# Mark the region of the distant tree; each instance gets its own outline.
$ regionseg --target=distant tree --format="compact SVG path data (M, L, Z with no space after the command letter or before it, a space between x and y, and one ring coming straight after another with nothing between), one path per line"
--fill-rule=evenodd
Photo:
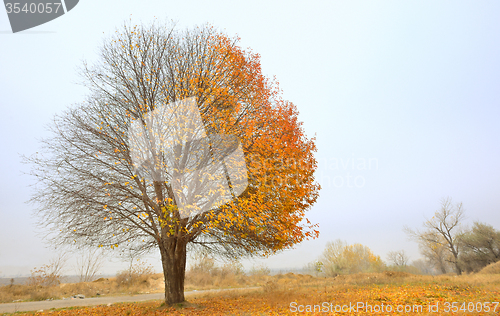
M317 261L313 263L313 267L316 274L319 274L323 272L323 263L321 261Z
M435 274L435 267L433 264L426 260L422 259L418 259L413 261L412 260L411 266L418 270L419 273L428 275Z
M460 260L462 265L467 272L476 272L480 270L484 267L500 260L500 231L495 230L492 226L484 223L475 222L471 230L464 232L460 239L461 247L462 251L460 255Z
M445 270L444 260L452 264L458 276L463 272L459 261L460 247L461 225L464 218L464 212L462 202L453 206L450 198L442 200L440 209L436 211L434 215L430 220L426 220L423 225L426 229L423 231L415 230L405 227L404 229L410 238L418 242L423 255L435 263L443 273Z
M307 221L304 214L315 203L320 188L314 177L316 166L314 140L305 136L295 105L282 99L277 83L269 80L262 74L259 55L242 49L237 45L238 40L207 26L180 31L169 25L132 26L127 24L103 42L98 60L94 66L85 64L82 70L84 82L90 89L88 100L56 116L51 127L52 136L44 140L40 154L26 159L33 167L31 173L38 181L31 201L36 204L41 226L47 229L49 239L55 244L97 248L133 247L140 254L156 250L161 255L165 284L165 303L169 305L184 301L184 285L187 250L203 247L216 254L233 258L274 254L308 239L318 237L317 225ZM247 169L246 186L230 175L229 169L235 169L239 175L243 174L242 159ZM185 100L196 108L192 117L179 110ZM240 152L242 157L234 164L225 162L231 152L238 156ZM201 208L198 203L191 203L189 197L208 207L202 211L190 213L185 210ZM200 137L182 138L177 135L198 132ZM179 179L199 179L188 186ZM159 146L172 139L171 146Z
M102 267L104 263L104 257L102 252L97 248L85 250L81 255L76 258L76 268L77 274L80 282L90 282L94 280L99 271Z
M387 256L388 260L388 262L392 263L394 266L403 268L407 266L409 259L404 250L399 250L397 251L390 251Z
M373 254L369 248L360 244L349 245L344 241L339 239L332 242L328 242L320 259L322 263L324 273L329 276L334 276L338 274L348 274L362 272L369 272L380 271L384 268L384 264L380 257Z
M443 238L437 233L428 231L427 236L419 241L419 249L421 254L426 258L427 262L433 266L439 273L444 274L448 273L449 271L453 271L453 266L451 265L449 260L450 254L448 250L445 245L445 241L443 240L439 243L433 242L436 240L440 240Z
M323 262L316 260L317 261L309 262L304 268L304 270L308 271L307 272L312 274L316 276L321 275L319 274L323 273Z
M323 262L323 270L327 276L334 276L340 273L347 265L343 256L344 249L347 245L347 243L340 239L335 240L327 243L319 261Z

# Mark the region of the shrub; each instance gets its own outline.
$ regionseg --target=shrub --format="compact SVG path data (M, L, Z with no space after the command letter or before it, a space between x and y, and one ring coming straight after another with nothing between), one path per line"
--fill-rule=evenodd
M258 265L253 265L250 271L250 275L259 276L268 275L270 274L270 270L266 265L262 264Z
M215 259L206 253L201 253L194 257L195 260L192 266L186 273L186 283L199 287L205 287L210 285L215 286L228 286L241 285L246 283L246 279L244 273L242 264L236 260L231 260L226 262L221 266L218 265Z
M316 260L316 261L308 263L304 268L304 269L306 272L307 273L316 276L322 275L323 273L323 262Z
M137 260L137 262L132 264L129 269L121 271L117 273L116 282L120 285L130 286L135 285L141 283L145 283L147 284L151 276L155 273L154 268L150 264L145 261Z
M335 240L337 241L327 243L326 247L321 257L321 261L323 264L323 270L327 276L335 276L339 274L348 274L364 272L379 272L385 270L385 265L379 256L374 255L368 247L358 244L349 245L345 242L341 240Z
M39 269L35 267L31 272L31 276L28 278L27 285L34 287L47 287L59 285L62 277L61 273L63 269L67 259L65 254L60 254L55 258L51 260L49 264L42 265Z

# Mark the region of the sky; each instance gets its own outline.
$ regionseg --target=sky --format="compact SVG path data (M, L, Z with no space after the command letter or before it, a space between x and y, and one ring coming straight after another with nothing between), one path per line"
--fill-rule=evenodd
M79 69L84 61L94 62L102 42L129 18L135 24L169 20L175 20L179 29L209 23L231 36L240 36L240 46L261 55L263 74L278 79L284 98L297 105L306 135L316 138L318 167L316 178L322 187L317 203L306 213L310 221L319 224L320 237L268 258L244 261L245 268L262 263L273 269L300 268L319 257L327 242L340 238L349 243L361 243L385 260L388 252L404 249L412 261L420 258L417 244L409 240L403 231L404 225L417 228L438 209L443 198L463 203L467 225L480 220L500 230L500 23L500 3L493 1L264 1L133 1L85 0L61 17L37 27L12 34L6 11L0 7L0 213L0 276L26 275L32 269L48 262L56 253L43 241L35 226L40 219L33 216L33 206L26 203L32 193L29 166L21 163L21 155L33 155L40 147L40 139L50 135L46 129L54 116L72 105L83 101L88 91L80 83ZM125 266L118 258L109 258L101 273L113 273ZM160 273L161 267L157 254L146 257ZM71 268L73 257L68 264L66 274L75 274Z

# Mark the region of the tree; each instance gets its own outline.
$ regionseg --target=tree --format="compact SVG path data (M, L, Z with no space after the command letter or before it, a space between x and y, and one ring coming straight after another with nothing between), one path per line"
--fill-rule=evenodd
M83 252L76 260L76 267L77 273L80 282L89 282L93 281L95 277L101 268L104 263L104 258L101 252L96 248L94 248Z
M327 276L334 276L340 274L348 274L362 272L369 272L380 271L385 266L379 256L374 255L368 247L358 244L349 245L344 241L338 239L332 242L328 242L322 255L320 260L323 265L323 270Z
M404 250L400 250L398 251L390 251L387 256L389 262L391 262L394 266L402 268L406 267L408 263L409 259Z
M453 206L450 198L442 200L440 210L437 210L434 215L430 220L426 220L423 225L427 229L424 231L413 230L407 227L404 229L410 238L417 241L423 253L428 259L438 263L440 269L444 274L445 267L443 259L453 265L458 276L463 272L459 262L461 225L464 218L464 212L462 202Z
M304 270L308 272L309 273L311 273L316 276L320 275L323 271L323 264L321 261L317 260L316 261L310 262L304 267Z
M462 265L467 272L476 272L480 270L484 267L500 260L500 232L496 230L490 225L478 222L474 222L472 229L466 232L461 236L460 240L462 251L460 255L460 261Z
M445 245L445 242L442 236L435 232L427 232L425 236L422 236L423 238L419 240L419 249L422 255L426 258L428 262L432 265L442 274L446 274L450 269L450 260L447 259L450 255ZM441 241L438 243L434 242L437 240Z
M313 180L316 167L314 139L305 137L295 105L282 99L277 83L266 79L261 72L259 55L240 49L237 38L231 38L209 26L180 31L168 25L133 26L126 24L100 48L100 59L93 67L85 63L82 71L84 82L91 91L86 101L56 116L51 127L52 137L43 140L41 154L26 159L33 167L31 173L38 181L31 201L36 204L41 225L47 230L47 239L57 245L72 244L76 247L105 247L109 249L126 246L141 254L155 249L160 252L165 280L165 303L170 304L184 301L184 283L187 250L199 247L208 249L213 253L234 258L245 256L268 255L287 249L304 240L317 237L319 232L305 217L305 213L317 199L320 186Z
M347 243L340 239L331 242L327 242L327 243L319 261L323 262L323 270L327 276L334 276L338 274L343 270L346 265L345 260L343 257L343 253L344 249L347 245Z
M419 259L415 260L411 263L411 265L412 267L417 270L417 273L423 274L427 274L427 275L431 274L435 274L435 269L434 265L427 260Z

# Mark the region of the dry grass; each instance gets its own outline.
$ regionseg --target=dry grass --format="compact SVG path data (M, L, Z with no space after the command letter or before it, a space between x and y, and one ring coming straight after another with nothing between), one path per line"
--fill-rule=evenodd
M72 283L65 283L53 286L10 285L0 287L0 302L27 301L34 301L52 299L60 299L80 294L90 297L103 296L144 293L154 291L162 291L164 287L158 286L163 284L163 277L161 273L152 275L142 276L131 281L128 280L124 281L120 276L113 278L102 278L92 282Z
M51 299L60 299L79 294L85 295L85 297L108 296L113 296L126 294L157 293L164 291L164 285L163 274L149 274L145 273L137 274L131 274L126 271L122 271L114 278L102 278L92 282L70 283L65 283L51 286L29 285L9 285L0 287L0 303L19 301L35 301ZM213 269L210 271L190 271L186 274L185 291L225 288L238 288L252 286L259 286L265 284L271 276L249 276L226 269Z
M218 271L214 272L196 271L189 271L186 273L185 286L186 291L197 289L198 290L218 288L244 287L247 286L254 285L255 283L253 279L243 274L236 274L230 271Z
M499 262L493 263L485 267L477 273L484 274L500 274L500 261L497 261Z
M336 304L348 304L363 301L374 305L382 303L395 305L422 305L425 309L431 304L439 303L443 312L444 302L483 302L490 302L499 301L500 287L500 275L475 274L458 276L452 275L429 276L425 275L415 275L403 272L396 272L386 271L382 273L363 273L333 277L318 278L314 276L289 273L273 276L267 276L267 281L260 290L246 291L235 291L220 293L206 292L193 298L189 297L189 302L206 307L203 312L189 313L195 315L207 315L221 313L218 315L293 315L297 313L290 312L290 302L306 305L320 305L324 302L332 302ZM497 315L500 310L500 305L495 313L485 313L479 315ZM427 313L410 313L404 314L415 315L427 315ZM358 312L351 315L365 315L369 313ZM316 315L325 315L321 312ZM435 312L428 315L436 315Z
M92 282L70 283L65 283L53 286L9 285L0 287L0 303L19 301L35 301L51 299L60 299L79 294L85 295L85 297L110 296L129 294L152 293L159 293L164 291L164 283L163 274L151 274L145 273L131 274L126 271L122 271L114 278L102 278ZM185 287L186 291L225 288L237 288L263 285L272 277L263 275L247 276L241 273L228 269L219 268L208 271L188 271L186 275Z

